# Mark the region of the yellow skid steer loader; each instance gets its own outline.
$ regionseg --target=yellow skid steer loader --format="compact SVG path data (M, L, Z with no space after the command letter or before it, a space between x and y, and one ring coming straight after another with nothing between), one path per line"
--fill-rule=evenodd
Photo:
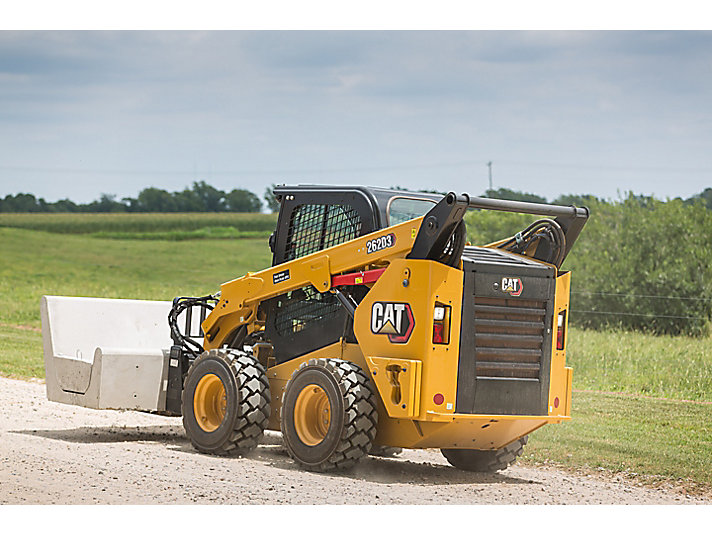
M489 471L504 469L520 455L530 433L543 425L570 420L572 369L565 366L570 274L559 269L588 218L588 209L455 195L438 195L368 187L280 186L273 191L280 204L278 224L269 241L273 256L273 267L225 282L217 294L204 297L178 297L171 303L43 296L42 311L48 398L95 408L134 409L181 416L188 437L198 451L216 454L243 454L257 447L265 429L281 431L288 454L306 469L318 471L350 468L364 456L405 448L439 448L450 464L464 470ZM543 217L515 235L481 247L467 244L464 216L468 209L529 213Z

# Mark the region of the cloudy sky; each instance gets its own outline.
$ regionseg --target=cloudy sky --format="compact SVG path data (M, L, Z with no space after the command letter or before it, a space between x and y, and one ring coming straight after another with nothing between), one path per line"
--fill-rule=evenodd
M712 32L499 32L493 31L431 32L26 32L0 31L0 196L27 191L51 201L66 198L85 203L107 193L122 199L152 185L175 192L200 179L224 190L247 188L261 195L270 183L366 184L483 193L488 186L487 162L492 161L493 185L540 194L550 200L563 193L589 193L613 199L629 190L661 197L690 196L712 185Z

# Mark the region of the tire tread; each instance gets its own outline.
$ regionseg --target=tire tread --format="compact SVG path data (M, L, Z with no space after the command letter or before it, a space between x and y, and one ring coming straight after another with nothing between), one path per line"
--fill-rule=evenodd
M297 457L285 441L287 451L292 458L306 469L321 472L339 469L349 469L370 452L372 442L376 434L378 417L375 396L369 378L360 367L353 363L343 360L331 358L311 359L301 364L293 374L292 379L304 368L308 366L315 366L322 367L336 380L344 402L344 424L339 442L334 451L327 459L316 465L307 465ZM284 421L283 414L280 419Z
M271 399L268 381L264 367L250 354L234 349L220 348L204 352L193 363L188 372L188 376L198 363L207 359L220 359L226 364L235 377L237 385L239 402L238 413L232 431L227 439L215 449L206 449L196 442L183 418L183 424L187 434L194 448L200 452L218 455L242 455L256 448L261 440L269 420Z

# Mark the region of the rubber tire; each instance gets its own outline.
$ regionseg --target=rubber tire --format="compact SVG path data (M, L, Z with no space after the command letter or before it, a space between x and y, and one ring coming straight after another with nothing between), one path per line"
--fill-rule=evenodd
M252 356L234 349L213 349L200 355L190 367L185 380L182 398L183 425L194 448L201 452L219 455L241 455L256 448L264 433L270 417L270 396L269 385L264 367ZM217 375L221 380L226 391L227 404L225 417L217 429L211 432L203 431L194 416L193 401L196 386L202 377L211 373Z
M516 461L517 457L521 456L524 446L528 440L528 435L521 438L500 449L487 451L481 450L455 449L441 449L442 454L452 466L462 470L480 472L494 472L506 469Z
M285 446L290 456L305 469L320 472L349 469L369 453L376 434L378 418L375 395L369 377L356 365L347 361L336 359L312 359L302 364L293 374L286 386L283 394L280 423ZM325 437L320 443L310 446L302 442L297 433L294 424L294 412L296 400L302 390L310 385L318 385L324 390L331 405L331 421Z

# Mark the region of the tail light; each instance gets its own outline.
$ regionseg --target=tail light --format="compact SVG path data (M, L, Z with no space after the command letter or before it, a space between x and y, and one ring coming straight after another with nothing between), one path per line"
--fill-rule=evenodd
M564 350L565 337L566 317L566 309L558 314L557 319L557 339L556 346L557 350Z
M443 324L439 323L434 323L433 328L433 343L440 344L444 344L444 328Z
M432 342L435 344L449 344L450 317L450 306L441 305L436 303L433 316L433 331Z

